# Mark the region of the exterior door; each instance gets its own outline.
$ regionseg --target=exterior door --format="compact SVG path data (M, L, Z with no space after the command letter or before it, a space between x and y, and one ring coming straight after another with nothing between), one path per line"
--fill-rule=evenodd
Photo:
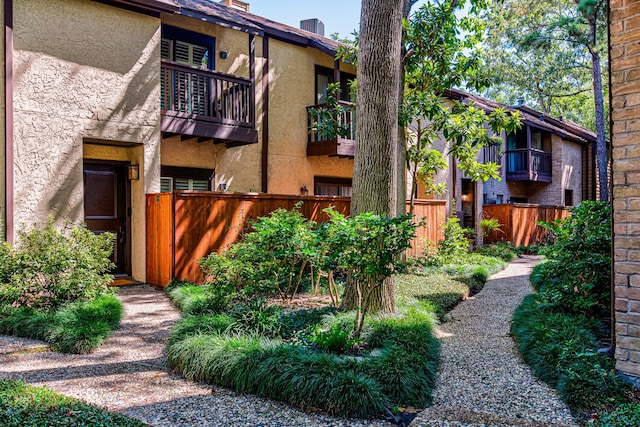
M113 253L111 259L116 266L110 273L116 275L130 275L129 261L127 253L127 239L128 235L127 228L127 193L126 164L119 164L84 162L84 201L85 223L90 230L97 234L108 232L116 234Z

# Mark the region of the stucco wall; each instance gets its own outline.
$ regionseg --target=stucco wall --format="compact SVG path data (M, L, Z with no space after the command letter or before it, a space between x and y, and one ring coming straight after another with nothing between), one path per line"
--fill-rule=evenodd
M18 229L44 220L51 213L59 224L66 220L81 222L83 218L83 141L88 138L141 144L139 149L131 148L127 158L136 159L144 171L139 182L132 184L132 230L133 276L142 281L145 277L144 193L159 191L160 154L159 99L160 20L86 0L22 0L15 3L14 19L15 24L14 95L15 121L15 200L16 224Z
M268 193L297 194L304 183L313 194L314 176L352 177L353 160L323 156L306 157L307 136L307 118L306 107L314 104L315 90L315 65L333 68L333 58L314 49L296 46L269 38L269 120ZM226 149L223 145L188 143L175 138L164 140L162 144L162 165L189 166L215 168L217 190L221 182L227 186L227 191L261 191L262 186L263 90L263 68L265 63L262 53L263 38L255 37L256 115L256 127L258 131L258 143ZM213 36L216 40L216 70L249 78L249 41L246 33L183 17L163 15L162 23ZM347 64L342 64L340 70L355 74L354 68ZM221 59L219 53L223 50L229 53L227 59Z

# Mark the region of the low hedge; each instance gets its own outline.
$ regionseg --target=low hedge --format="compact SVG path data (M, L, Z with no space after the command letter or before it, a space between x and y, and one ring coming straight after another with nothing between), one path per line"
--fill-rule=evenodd
M371 317L363 334L366 350L359 355L342 355L325 352L303 340L278 336L271 338L247 331L240 332L232 327L235 320L228 315L203 314L187 316L177 323L173 329L168 350L168 364L190 379L211 383L285 402L301 408L318 408L335 415L366 418L380 416L392 407L411 405L424 408L430 404L438 366L439 342L431 335L435 317L417 302L412 306L404 308L399 316L380 318ZM297 324L297 331L318 327L317 318L311 309L303 316L300 311L280 314L275 331L284 331L283 325ZM344 314L336 316L328 315L322 321L322 326L341 324L347 329L353 325L353 315ZM296 317L295 321L286 318L290 315ZM299 319L309 319L306 323Z
M95 427L144 427L143 422L117 414L105 411L95 406L85 404L78 400L60 395L45 388L28 386L19 381L5 380L0 379L0 425L8 427L35 426Z
M38 311L30 307L24 307L0 306L0 333L22 337L42 340L48 342L53 350L65 353L85 354L90 352L102 343L111 332L117 328L123 315L122 303L112 294L105 294L91 301L71 303L55 311Z
M556 389L564 400L576 410L599 412L626 401L625 393L629 388L615 372L615 361L598 353L599 344L598 339L600 325L596 320L559 311L541 298L540 294L533 294L526 297L514 314L511 331L518 343L519 351L538 377Z

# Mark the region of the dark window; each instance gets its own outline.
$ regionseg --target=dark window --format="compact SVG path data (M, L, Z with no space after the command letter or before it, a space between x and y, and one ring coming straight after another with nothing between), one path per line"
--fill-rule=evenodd
M168 26L162 26L161 58L187 65L211 69L215 68L214 56L215 48L215 38L179 28Z
M352 179L348 178L317 177L314 177L314 195L339 196L351 197L352 191Z
M169 192L175 190L188 190L211 191L214 177L214 169L190 168L166 166L161 166L161 192Z
M526 149L527 147L527 127L523 126L520 130L518 130L516 134L511 134L507 136L507 150Z
M565 189L565 206L574 206L573 197L573 190Z
M511 197L510 202L511 203L528 203L528 198L522 197Z
M334 70L324 67L316 66L315 80L316 84L315 95L316 103L320 104L324 102L326 98L328 85L335 82L334 75ZM339 98L344 101L351 101L350 86L349 82L356 79L356 77L350 73L340 72L340 88L341 90Z
M501 160L502 150L500 145L490 145L483 148L483 163L487 164L488 163L494 163L501 166Z

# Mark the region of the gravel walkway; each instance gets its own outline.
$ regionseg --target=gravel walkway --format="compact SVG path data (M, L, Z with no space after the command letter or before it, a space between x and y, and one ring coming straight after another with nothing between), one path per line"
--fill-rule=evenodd
M49 351L44 342L4 336L0 336L0 378L18 379L34 385L41 385L66 395L139 419L152 426L221 426L275 426L365 426L390 427L384 421L367 421L330 417L317 414L306 414L280 403L250 395L237 394L230 390L191 382L169 372L165 366L164 351L169 330L180 315L162 292L146 285L122 287L118 295L124 304L126 315L119 329L91 355L66 355Z
M90 355L66 355L49 351L44 342L0 336L0 377L23 380L34 385L43 385L62 393L139 419L152 426L358 426L391 427L389 423L373 420L353 420L300 412L283 404L249 395L237 394L230 390L187 381L166 370L164 350L171 325L179 318L179 314L162 292L145 285L122 287L119 294L124 304L126 315L120 328L98 349ZM523 297L532 291L527 276L537 261L533 256L515 261L504 271L492 277L482 292L462 303L451 313L452 319L441 326L442 358L434 405L418 415L411 426L571 426L575 425L568 410L558 399L554 391L535 379L519 357L513 341L508 335L511 314Z
M465 427L497 426L576 426L568 408L559 400L555 391L536 379L521 359L514 341L509 335L511 317L514 310L524 297L533 291L528 278L532 268L539 261L539 257L528 256L513 261L506 269L491 277L481 292L460 304L450 313L449 320L441 325L438 331L442 344L440 369L435 392L433 406L420 413L410 426Z

